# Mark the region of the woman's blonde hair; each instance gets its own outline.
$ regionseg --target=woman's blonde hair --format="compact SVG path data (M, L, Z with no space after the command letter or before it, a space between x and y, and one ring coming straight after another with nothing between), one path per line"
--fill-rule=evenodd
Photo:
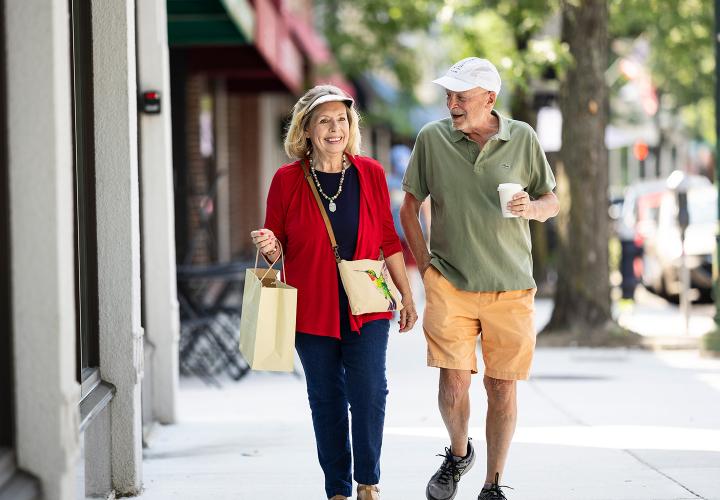
M331 85L318 85L307 91L294 105L292 117L284 142L284 148L287 155L293 159L302 159L311 151L312 145L309 139L305 137L305 132L316 109L308 110L317 99L326 95L336 95L349 98L347 94L338 87ZM346 104L348 108L349 135L346 152L356 156L360 151L361 137L359 126L360 117L353 104Z

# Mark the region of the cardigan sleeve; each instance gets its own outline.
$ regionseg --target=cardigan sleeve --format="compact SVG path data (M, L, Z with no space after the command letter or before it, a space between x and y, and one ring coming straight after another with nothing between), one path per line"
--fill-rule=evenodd
M394 225L391 209L389 193L384 169L378 165L377 175L378 193L381 195L377 199L381 206L377 207L382 215L382 223L383 235L381 248L382 248L384 258L390 256L398 252L402 251L401 243Z
M284 194L282 184L282 175L280 170L274 176L270 186L267 198L266 215L264 227L271 230L279 240L283 248L286 248L287 237L285 229L285 224L286 214Z

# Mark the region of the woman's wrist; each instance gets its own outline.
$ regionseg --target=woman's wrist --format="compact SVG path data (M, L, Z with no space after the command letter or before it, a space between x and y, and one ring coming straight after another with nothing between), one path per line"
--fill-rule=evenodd
M279 250L279 246L277 240L276 238L274 242L275 244L271 251L263 252L265 251L261 252L264 256L269 257L270 257L276 254Z
M277 248L267 253L262 254L266 257L266 258L270 260L274 260L274 258L278 253L278 252Z

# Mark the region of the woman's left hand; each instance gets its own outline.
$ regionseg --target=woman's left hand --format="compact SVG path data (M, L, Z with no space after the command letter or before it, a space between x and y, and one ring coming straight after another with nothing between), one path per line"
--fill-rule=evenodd
M418 315L412 297L407 298L402 300L403 308L400 312L400 317L399 324L401 333L406 332L412 329L418 319Z

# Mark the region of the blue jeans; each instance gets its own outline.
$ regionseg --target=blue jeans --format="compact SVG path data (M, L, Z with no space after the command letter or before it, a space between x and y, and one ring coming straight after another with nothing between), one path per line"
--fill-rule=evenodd
M328 498L337 495L352 496L352 476L360 484L378 484L380 475L379 463L381 451L387 391L386 370L386 355L388 340L389 320L377 320L364 324L360 334L351 331L347 322L341 328L341 339L298 333L296 337L296 348L304 368L319 460L325 476L325 490ZM352 455L351 452L348 404L352 413Z

